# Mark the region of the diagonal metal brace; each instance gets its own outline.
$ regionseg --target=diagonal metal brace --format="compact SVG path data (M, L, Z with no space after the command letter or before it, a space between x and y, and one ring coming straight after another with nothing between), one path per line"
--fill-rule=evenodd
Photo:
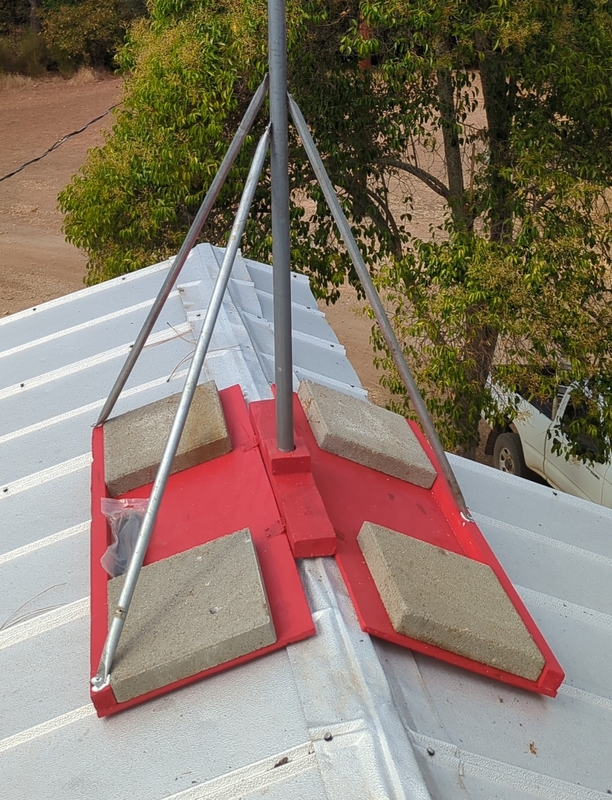
M255 93L221 164L196 215L170 270L116 380L97 420L96 426L102 425L110 415L161 311L208 217L260 109L268 92L269 78L267 74Z
M394 361L420 423L440 464L443 473L466 521L472 521L471 515L425 404L407 363L402 350L351 230L348 222L302 113L292 96L288 94L290 113L305 150L356 271Z
M136 543L125 573L125 580L112 616L97 673L91 680L92 690L99 691L109 685L113 661L153 530L166 485L198 382L233 266L266 156L270 138L270 123L258 145L247 179L219 273L213 291L189 370L151 492L147 508Z

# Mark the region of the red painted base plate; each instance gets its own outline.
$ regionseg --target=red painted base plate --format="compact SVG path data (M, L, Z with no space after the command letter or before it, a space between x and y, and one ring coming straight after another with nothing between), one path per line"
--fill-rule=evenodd
M313 479L310 455L303 442L296 438L294 451L285 454L276 449L275 401L252 402L249 407L250 416L257 434L260 447L272 489L274 493L294 556L300 558L335 555L337 546L336 536L319 492Z
M439 474L430 491L321 450L317 445L298 398L294 395L295 434L303 440L310 454L313 477L338 540L336 558L363 630L384 639L472 671L524 689L554 697L564 677L563 671L475 522L465 520L459 510L430 447L417 425L409 423ZM395 632L357 541L357 536L364 521L372 522L468 557L491 567L523 620L545 659L545 665L538 681L531 681L441 649Z
M266 588L277 637L274 644L123 703L117 703L111 687L90 694L99 716L105 716L130 707L195 681L276 650L313 635L315 630L296 566L283 526L240 387L236 386L219 392L233 447L231 452L214 460L172 475L169 479L145 561L151 563L249 526L253 538ZM108 576L99 563L111 540L106 520L101 512L100 499L108 496L104 480L103 428L95 428L93 434L91 553L91 666L92 676L96 673L108 626L107 586ZM148 497L153 485L149 484L122 495L126 497Z

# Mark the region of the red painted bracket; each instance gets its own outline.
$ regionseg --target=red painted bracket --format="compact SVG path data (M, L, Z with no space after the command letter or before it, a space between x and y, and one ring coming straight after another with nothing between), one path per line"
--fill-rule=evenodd
M409 423L439 475L430 490L422 488L324 451L318 447L298 398L294 395L295 434L305 443L311 459L312 475L337 536L337 560L363 630L384 639L466 669L533 692L554 696L564 677L564 672L475 522L466 521L460 512L430 446L416 424ZM393 628L356 538L364 521L369 521L490 565L545 658L545 665L537 682L528 680L397 633Z
M170 476L145 561L148 564L246 527L250 527L265 584L277 638L274 644L123 703L117 703L111 687L90 694L99 716L105 716L135 705L313 635L315 629L291 549L283 529L279 513L240 387L236 386L219 392L233 447L231 453ZM91 552L91 675L96 673L108 627L107 574L100 565L100 559L111 540L106 520L101 513L100 499L108 496L104 480L104 448L102 428L94 428L93 435ZM148 497L153 485L149 484L122 495L126 497Z
M294 556L300 558L335 555L337 545L336 535L311 472L311 459L309 450L299 436L295 440L295 450L288 454L276 449L275 400L252 402L249 407L252 422L257 434L262 454L272 489L276 498Z

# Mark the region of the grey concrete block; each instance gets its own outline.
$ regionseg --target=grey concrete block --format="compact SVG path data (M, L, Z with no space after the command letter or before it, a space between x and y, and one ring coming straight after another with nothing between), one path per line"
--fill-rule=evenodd
M531 680L537 680L544 666L544 658L524 623L489 566L375 524L365 521L358 536L358 541L393 626L397 632L485 664Z
M180 394L167 397L108 420L104 425L105 480L109 493L114 497L154 480L178 405ZM212 459L231 451L231 444L218 392L214 381L209 381L197 387L171 471L173 473Z
M249 530L244 529L142 568L111 672L111 685L118 701L122 702L275 643L276 635L254 545ZM109 621L117 602L125 576L120 576L108 582Z
M370 403L304 379L299 386L298 395L316 440L320 448L371 468L423 487L430 488L436 477L436 472L424 450L403 417Z

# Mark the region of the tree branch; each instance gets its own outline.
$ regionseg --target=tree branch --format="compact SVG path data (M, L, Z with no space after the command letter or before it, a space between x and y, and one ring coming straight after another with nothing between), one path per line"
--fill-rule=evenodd
M548 201L554 198L554 192L550 191L545 193L537 200L534 198L532 212L536 213L544 207Z
M382 210L384 217L393 237L394 245L394 251L397 259L401 259L403 255L403 251L401 243L401 235L394 216L386 201L377 193L370 189L366 188L366 193L377 207Z
M450 198L450 193L448 189L440 180L421 168L406 162L396 159L389 158L383 159L378 163L380 163L402 170L418 178L433 191L448 201Z

